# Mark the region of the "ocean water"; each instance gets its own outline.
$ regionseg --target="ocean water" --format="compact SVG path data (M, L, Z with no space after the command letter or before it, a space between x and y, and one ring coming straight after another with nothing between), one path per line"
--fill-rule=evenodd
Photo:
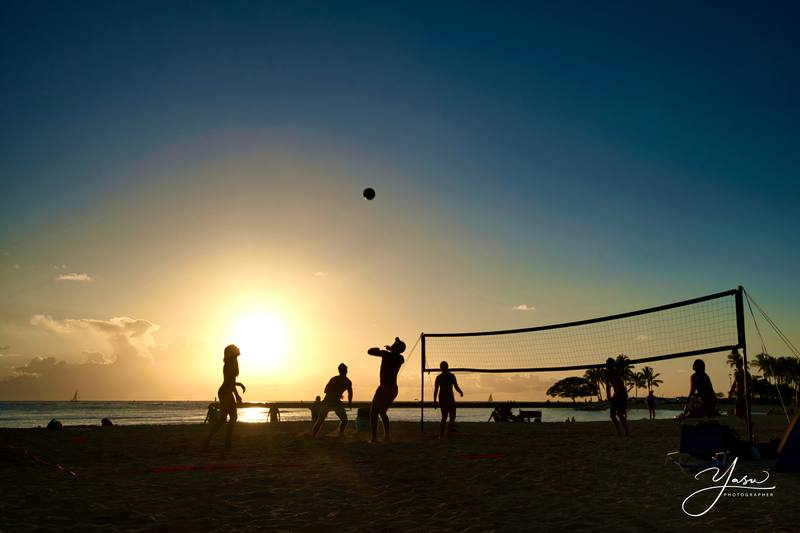
M208 401L130 402L118 402L114 401L96 402L82 401L76 402L58 401L54 402L0 402L0 428L23 428L44 427L53 417L66 425L99 425L102 418L109 418L116 425L146 424L151 425L204 423ZM557 408L540 408L543 422L562 422L568 417L574 417L577 422L609 420L608 410L589 411L561 407ZM466 422L486 422L492 410L487 408L459 408L456 420ZM239 409L239 421L245 423L268 423L268 412L266 408L251 407ZM420 421L420 410L416 408L394 408L389 411L390 419L400 421ZM281 421L311 421L309 409L281 409ZM643 409L629 409L628 414L630 420L647 418L647 411ZM656 418L673 418L679 411L658 408ZM425 408L425 421L436 421L440 419L439 411ZM355 407L348 412L349 419L356 419L357 412ZM330 413L327 420L336 420L335 414Z

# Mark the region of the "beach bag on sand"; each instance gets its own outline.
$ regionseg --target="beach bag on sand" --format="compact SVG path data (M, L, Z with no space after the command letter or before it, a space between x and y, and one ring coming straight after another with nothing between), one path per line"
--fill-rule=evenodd
M684 424L681 428L681 435L680 452L702 459L709 459L721 452L726 452L729 457L749 457L751 453L751 445L740 438L737 432L727 425L722 425L714 421L709 421L696 424Z

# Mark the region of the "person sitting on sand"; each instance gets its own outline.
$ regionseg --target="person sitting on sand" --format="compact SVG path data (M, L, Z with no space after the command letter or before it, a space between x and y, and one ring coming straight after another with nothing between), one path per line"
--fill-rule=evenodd
M512 414L510 406L504 405L496 406L487 421L504 422L508 422L514 418Z
M692 368L694 372L690 378L690 383L689 400L682 414L677 417L677 419L692 418L715 417L719 414L717 405L718 401L709 377L705 372L705 364L703 360L699 359L694 361Z
M239 373L238 358L240 354L239 348L233 344L224 348L223 383L218 390L218 396L220 405L218 418L212 425L204 444L207 448L213 436L229 417L226 433L225 448L230 449L231 441L234 426L237 420L237 406L242 400L236 388L240 386L244 394L246 389L243 384L235 381Z
M747 414L748 402L751 399L747 393L751 382L751 376L749 372L744 369L743 361L741 357L737 357L735 364L736 368L732 385L730 392L735 398L735 414L744 422L745 431L748 431L748 418ZM738 356L738 352L734 353Z
M312 430L312 436L316 437L324 422L328 412L334 411L340 420L339 431L339 437L343 435L346 426L348 422L347 415L342 400L342 396L345 391L348 393L348 408L351 407L353 393L351 380L347 376L348 367L342 362L338 367L339 375L332 377L324 389L325 397L321 404L318 415Z
M437 395L439 405L441 409L441 418L439 439L444 438L445 432L446 425L448 438L453 432L456 411L456 405L453 388L463 397L463 393L458 385L455 375L450 372L448 363L445 360L440 363L441 374L435 379L433 404L435 409L437 406ZM449 416L449 424L446 422Z
M648 407L649 413L649 419L654 421L655 417L655 413L656 401L653 390L651 390L646 398L646 402Z
M402 354L406 347L405 343L397 337L391 346L386 345L385 350L375 347L368 349L367 354L381 358L380 375L380 384L375 393L372 402L370 413L371 442L377 442L377 420L379 415L383 423L385 441L390 442L389 420L387 412L398 393L397 376L404 361Z
M310 409L311 413L312 422L315 422L318 416L321 406L321 400L320 396L316 396L315 400L309 409Z
M215 423L219 416L219 409L215 403L211 403L208 407L207 412L204 423L211 423L211 424Z
M609 400L610 408L610 417L618 435L622 435L620 428L620 424L624 430L625 436L629 435L626 412L627 404L627 391L622 376L614 359L609 357L606 362L605 376L606 390L606 395Z

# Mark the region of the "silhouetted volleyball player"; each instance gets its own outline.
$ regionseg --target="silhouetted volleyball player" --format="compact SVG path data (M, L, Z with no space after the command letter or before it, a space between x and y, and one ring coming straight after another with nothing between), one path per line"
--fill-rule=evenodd
M610 416L616 431L621 436L620 423L626 436L629 434L627 422L627 390L625 386L623 378L616 362L613 358L608 358L606 362L605 376L606 388L606 393L610 406ZM613 394L610 392L613 388Z
M453 388L463 397L463 393L457 383L455 375L450 372L448 363L445 360L440 363L441 374L435 379L434 394L434 408L437 408L437 394L439 406L441 410L440 438L444 437L446 424L447 426L447 435L449 437L453 430L456 413L456 405ZM449 425L446 423L449 415Z
M316 436L320 430L328 413L333 410L340 420L339 433L341 437L348 422L347 415L342 400L342 396L345 391L348 393L348 407L351 407L353 393L351 380L347 377L347 366L342 362L338 367L339 375L332 377L324 389L325 397L321 403L315 423L312 430L312 436Z
M235 381L239 373L238 358L240 354L239 348L231 343L224 350L224 359L223 372L224 378L223 383L218 390L218 395L220 407L220 411L217 420L213 423L209 433L205 441L205 447L209 445L211 439L214 435L226 421L226 418L230 418L226 430L226 438L225 445L226 449L230 448L232 435L235 424L237 420L237 404L242 402L241 397L236 389L237 385L242 388L242 394L246 389L243 384Z
M384 428L385 440L390 441L389 419L387 413L388 409L398 394L397 376L404 361L402 354L406 347L405 343L396 337L394 342L391 346L385 345L386 351L376 347L371 348L366 352L370 355L381 357L380 376L380 384L374 395L370 412L371 436L370 442L377 442L377 420L380 415Z

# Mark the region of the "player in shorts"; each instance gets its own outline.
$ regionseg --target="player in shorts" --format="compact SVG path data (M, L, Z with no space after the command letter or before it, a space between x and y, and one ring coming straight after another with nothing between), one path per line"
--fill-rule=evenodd
M629 434L626 411L627 407L627 390L617 364L613 358L607 358L605 372L606 393L610 406L610 417L618 435L623 435L619 425L621 425L626 436Z
M388 409L398 394L397 377L404 360L402 353L406 347L405 343L396 337L392 346L386 345L385 350L375 347L368 349L367 354L381 358L380 375L380 384L373 397L370 413L371 442L377 442L377 422L379 415L383 424L385 441L390 442L389 419L387 413Z
M348 422L347 415L342 400L342 396L345 391L348 393L348 408L351 406L353 393L351 380L347 377L347 366L342 362L338 367L339 375L332 377L329 381L324 390L325 396L321 403L319 412L316 418L312 431L312 436L316 437L327 415L330 411L334 411L340 420L339 431L341 437Z
M447 438L452 434L456 415L456 404L454 396L454 388L463 398L463 393L458 385L455 375L450 372L448 363L445 360L440 363L441 374L436 378L434 388L434 408L437 408L437 395L438 397L438 402L441 412L440 432L439 439L445 438L445 427L447 427ZM449 416L449 425L447 422Z

